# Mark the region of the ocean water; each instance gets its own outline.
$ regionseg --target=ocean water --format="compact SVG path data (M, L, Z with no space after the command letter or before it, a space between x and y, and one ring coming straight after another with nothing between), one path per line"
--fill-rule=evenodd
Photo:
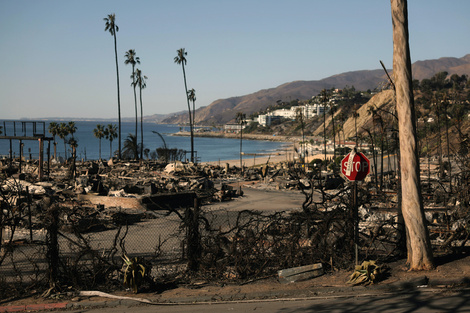
M240 153L240 139L195 137L194 140L194 148L200 161L205 162L239 159ZM151 131L155 131L161 134L165 141L168 148L175 148L190 151L190 137L176 136L171 135L182 130L189 130L188 126L186 128L175 125L166 125L150 123L144 123L144 147L154 151L158 148L163 146L163 140ZM73 137L78 140L77 155L78 159L94 160L99 159L99 140L93 134L93 129L99 124L108 125L108 121L99 122L99 121L79 121L75 122L77 130ZM253 140L244 140L242 144L242 151L246 154L268 154L285 148L286 144L281 142L277 142ZM23 141L23 153L25 158L30 158L37 159L39 154L39 146L37 141ZM128 135L135 132L135 122L122 122L122 142L126 139ZM108 159L110 155L110 142L104 138L101 141L101 158ZM0 155L4 156L9 155L10 147L9 140L0 140ZM57 153L58 157L64 157L65 151L63 140L56 136L57 148ZM12 150L15 156L19 156L20 145L18 140L12 140ZM112 143L112 148L114 152L118 149L118 139L116 138ZM47 131L49 122L45 122L46 136L51 136ZM138 141L140 144L140 122L138 128ZM7 127L8 135L12 134L12 130ZM53 145L51 140L51 155L53 155ZM67 145L67 153L70 157L70 149ZM21 132L17 124L17 134ZM47 148L47 141L44 148L46 154ZM186 155L190 159L190 152ZM28 136L32 132L28 130ZM250 156L244 156L245 160Z

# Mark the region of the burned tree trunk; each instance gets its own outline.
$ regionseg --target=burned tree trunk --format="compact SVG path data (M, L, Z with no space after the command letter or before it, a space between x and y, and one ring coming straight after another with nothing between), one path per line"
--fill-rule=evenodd
M426 224L420 187L419 162L417 151L417 138L416 134L414 105L408 32L407 0L391 0L391 11L392 15L394 48L393 55L393 67L395 78L397 109L399 124L400 153L401 169L402 210L409 241L407 245L408 249L408 261L411 270L425 270L433 268L433 259L428 230Z

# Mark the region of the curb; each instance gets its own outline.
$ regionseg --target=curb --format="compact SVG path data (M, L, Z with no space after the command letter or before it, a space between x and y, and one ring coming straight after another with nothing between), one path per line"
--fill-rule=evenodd
M4 306L0 307L0 312L12 312L33 311L49 310L60 309L66 309L68 305L68 303L50 303L46 304L36 304L26 305L8 306Z
M289 290L282 290L262 292L258 292L250 295L244 294L219 296L221 295L177 298L179 297L163 299L156 296L152 301L151 297L148 299L153 302L148 304L152 305L174 305L197 304L225 302L260 301L278 301L283 298L287 299L296 296L302 298L341 296L347 297L353 295L357 296L363 294L374 294L377 292L388 292L392 291L397 292L424 287L441 289L458 287L459 288L466 288L470 287L470 277L463 277L458 279L436 280L424 276L413 279L382 285L372 285L368 287L362 286L347 286L339 288L333 288L326 287L299 293L299 291ZM114 299L106 301L91 301L69 302L38 304L7 306L0 306L0 312L21 312L53 310L99 308L104 307L131 306L147 303L128 299Z

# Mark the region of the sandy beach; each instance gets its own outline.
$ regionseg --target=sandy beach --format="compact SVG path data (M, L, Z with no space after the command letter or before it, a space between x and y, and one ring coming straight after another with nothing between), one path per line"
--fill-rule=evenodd
M296 136L286 136L263 134L243 134L243 140L260 140L286 142L285 148L271 153L259 154L242 154L242 164L246 167L261 166L266 164L273 165L283 162L299 162L299 154L295 151L298 149L301 138ZM196 132L194 137L239 138L240 135L235 133L213 132ZM201 162L205 164L225 166L225 164L229 164L229 166L236 166L240 167L240 159L235 159L231 160L226 160L207 162ZM317 154L315 155L307 156L305 160L306 162L310 162L315 159L324 159L324 154ZM182 131L174 134L174 136L190 136L189 132ZM326 158L332 158L333 154L327 154Z

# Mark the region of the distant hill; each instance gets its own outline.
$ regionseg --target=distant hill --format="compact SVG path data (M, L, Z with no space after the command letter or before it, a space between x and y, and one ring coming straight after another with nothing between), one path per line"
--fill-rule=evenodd
M309 99L313 96L318 95L322 89L335 87L340 89L349 86L353 86L358 90L373 90L377 88L383 83L387 81L386 75L382 69L376 70L364 70L348 72L332 76L321 80L313 81L295 81L283 84L277 87L258 91L254 93L242 96L216 100L207 106L196 110L196 123L208 125L213 124L222 124L233 120L237 112L242 112L247 115L263 110L269 106L275 104L277 100L288 101L296 99L302 100ZM449 75L456 74L470 74L470 54L461 58L447 57L433 60L417 61L412 66L413 78L420 80L427 78L431 78L437 72L447 71ZM161 120L161 123L175 124L188 122L187 112L180 112ZM388 70L390 74L392 70Z
M176 115L184 114L185 112L187 115L187 111L183 111L181 112L174 113L168 114L155 114L148 116L144 116L143 119L144 122L155 123L160 123L164 120L172 117Z

